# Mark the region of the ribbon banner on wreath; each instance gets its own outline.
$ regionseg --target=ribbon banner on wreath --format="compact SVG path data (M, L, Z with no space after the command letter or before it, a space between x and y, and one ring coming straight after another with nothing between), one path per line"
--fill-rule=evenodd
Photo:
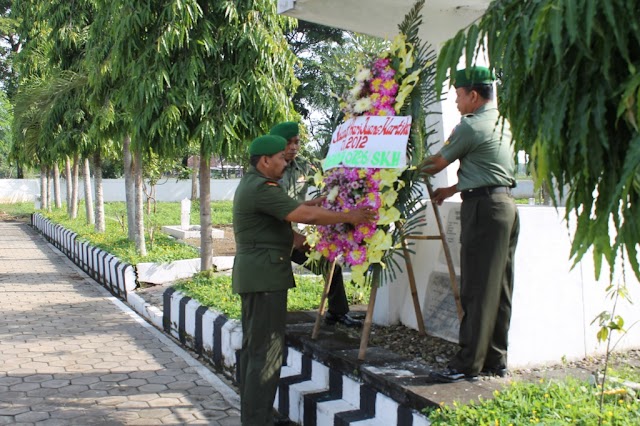
M323 167L325 171L338 166L369 168L404 168L407 164L407 157L406 153L412 120L411 116L362 116L349 119L337 127L333 134L328 153L323 163Z

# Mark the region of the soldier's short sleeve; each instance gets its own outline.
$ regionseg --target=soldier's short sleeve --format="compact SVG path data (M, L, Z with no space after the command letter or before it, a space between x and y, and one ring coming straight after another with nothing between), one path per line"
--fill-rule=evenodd
M463 120L454 129L443 147L440 151L440 154L450 163L463 157L471 150L473 140L474 132L471 126Z
M289 196L277 182L267 180L263 183L260 184L260 186L256 192L256 199L255 201L256 209L261 212L275 217L280 220L284 220L286 216L298 207L301 203Z

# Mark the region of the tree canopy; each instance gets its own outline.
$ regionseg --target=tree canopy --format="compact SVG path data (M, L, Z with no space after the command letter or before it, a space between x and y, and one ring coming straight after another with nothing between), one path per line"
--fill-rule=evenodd
M578 261L591 247L596 265L596 277L600 274L603 258L610 266L611 275L618 256L625 254L638 278L640 274L638 259L638 244L640 238L640 23L637 18L640 11L640 4L635 0L539 0L535 1L495 0L479 20L460 32L443 47L439 57L437 79L440 88L450 70L455 70L462 56L466 56L466 66L471 65L480 49L485 49L491 65L501 77L499 107L502 114L509 119L517 149L525 150L530 156L538 180L553 182L561 195L566 195L567 219L577 216L577 225L570 254Z

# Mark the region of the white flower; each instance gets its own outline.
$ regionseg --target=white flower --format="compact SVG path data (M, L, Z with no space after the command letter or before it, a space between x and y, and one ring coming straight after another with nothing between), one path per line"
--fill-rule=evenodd
M349 99L357 99L360 95L364 87L364 84L360 82L355 85L349 92Z
M336 186L332 188L327 196L327 201L331 202L335 201L340 189L339 186Z
M372 105L371 99L369 97L365 97L360 99L355 102L354 107L354 111L357 113L362 113L371 109Z
M362 68L357 71L356 77L356 81L359 82L364 82L371 79L372 78L372 74L369 68Z

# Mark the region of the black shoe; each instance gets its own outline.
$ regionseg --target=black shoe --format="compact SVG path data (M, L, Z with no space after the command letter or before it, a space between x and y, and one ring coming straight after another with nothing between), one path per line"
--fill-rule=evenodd
M459 382L463 380L472 381L478 381L478 375L469 375L452 368L447 368L447 369L440 371L435 372L435 371L430 374L430 377L436 381L442 383L454 383Z
M496 367L486 367L482 369L481 374L487 376L494 376L498 377L503 378L509 375L509 373L508 369L504 366L500 366Z
M325 323L328 325L334 325L337 323L339 323L346 327L351 328L362 328L362 321L353 318L347 314L341 315L337 315L330 313L332 312L327 312L325 316Z

